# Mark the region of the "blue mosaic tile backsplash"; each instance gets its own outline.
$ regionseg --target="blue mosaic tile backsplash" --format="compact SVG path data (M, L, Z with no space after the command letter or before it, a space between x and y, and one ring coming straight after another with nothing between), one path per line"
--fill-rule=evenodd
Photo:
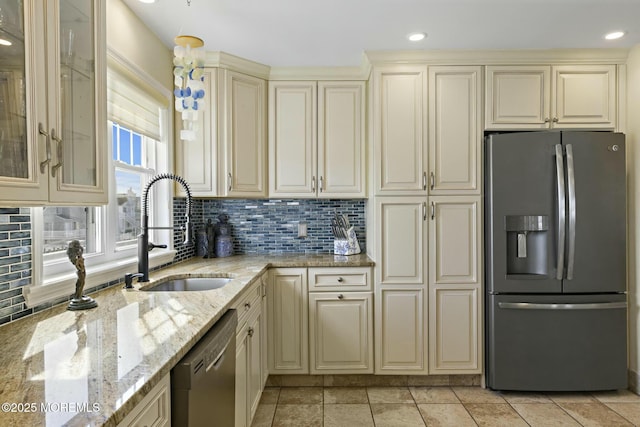
M203 217L199 227L196 227L196 232L210 218L215 225L218 214L228 214L235 254L320 253L333 253L333 237L331 229L331 219L335 213L345 214L355 229L362 252L366 252L365 217L365 200L343 200L333 199L323 200L277 199L255 200L217 199L201 200ZM307 226L307 238L298 238L298 222L305 222Z

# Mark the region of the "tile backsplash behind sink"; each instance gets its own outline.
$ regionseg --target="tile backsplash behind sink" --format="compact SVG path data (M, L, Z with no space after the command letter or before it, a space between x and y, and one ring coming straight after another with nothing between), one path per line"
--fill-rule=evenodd
M365 200L302 200L284 199L246 200L224 199L196 199L192 207L192 221L195 231L200 230L209 218L215 224L220 213L228 214L231 226L235 254L322 253L333 252L333 238L330 227L330 220L335 212L346 214L357 233L362 252L366 252L365 219ZM39 268L32 264L32 228L30 208L0 208L0 325L17 320L48 308L53 305L68 301L69 296L34 307L27 307L21 290L25 286L31 284L34 268ZM175 263L195 256L195 246L182 246L182 233L174 233L174 246L177 251ZM186 206L185 199L175 198L173 202L174 226L183 226ZM121 283L121 277L84 290L86 294ZM301 220L307 223L307 238L297 238L298 224Z

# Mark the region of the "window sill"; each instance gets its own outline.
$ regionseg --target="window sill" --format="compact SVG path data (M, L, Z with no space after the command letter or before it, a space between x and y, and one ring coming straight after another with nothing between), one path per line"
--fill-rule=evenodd
M32 284L24 288L23 293L26 301L27 307L34 307L38 305L64 297L72 295L75 291L75 284L77 280L77 275L73 273L53 277L46 280L40 285ZM137 257L132 257L96 266L87 269L84 291L117 279L122 280L125 274L137 271ZM173 261L177 251L173 250L165 250L151 253L149 257L149 265L150 269Z

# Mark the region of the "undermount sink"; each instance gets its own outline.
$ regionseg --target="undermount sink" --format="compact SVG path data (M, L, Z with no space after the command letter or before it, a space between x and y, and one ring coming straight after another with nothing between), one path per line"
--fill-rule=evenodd
M166 280L146 288L141 288L142 291L201 291L217 289L225 286L233 278L227 277L190 277L188 278L179 278Z

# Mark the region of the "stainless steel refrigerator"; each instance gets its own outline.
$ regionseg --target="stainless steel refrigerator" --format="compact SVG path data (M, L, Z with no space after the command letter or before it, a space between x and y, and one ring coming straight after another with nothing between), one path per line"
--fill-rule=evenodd
M490 134L485 139L485 253L486 291L485 308L486 330L486 381L490 388L500 390L564 391L623 389L627 386L626 214L625 138L623 134L608 132L568 132L531 132Z

